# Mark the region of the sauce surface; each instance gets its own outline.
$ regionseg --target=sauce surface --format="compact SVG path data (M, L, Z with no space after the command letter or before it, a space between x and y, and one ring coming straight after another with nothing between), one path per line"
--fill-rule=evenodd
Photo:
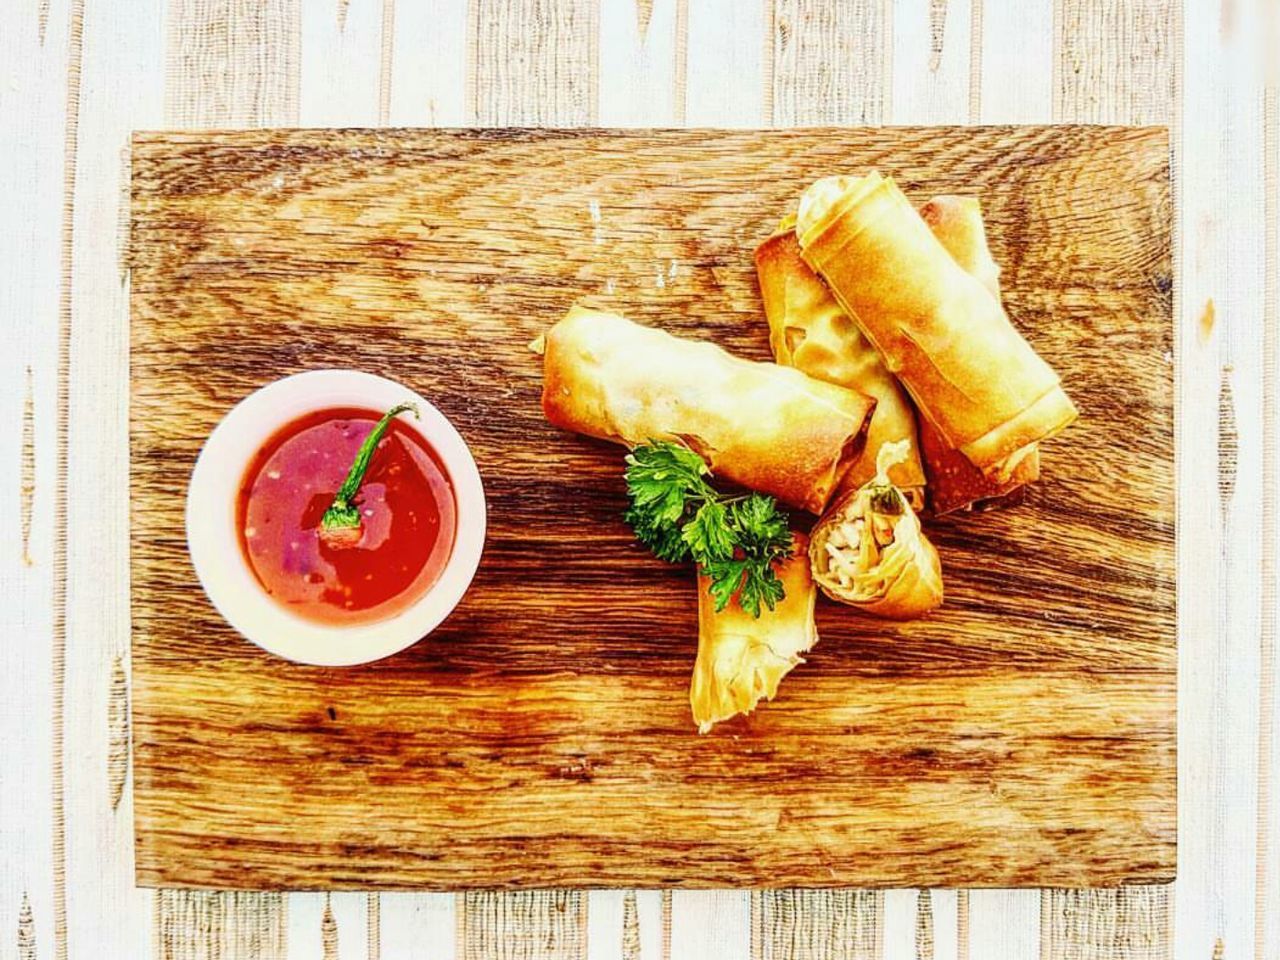
M437 580L453 548L457 510L450 478L428 443L403 419L394 420L376 448L357 497L361 518L360 539L350 547L326 543L319 535L320 521L346 476L361 445L381 417L381 412L356 408L331 408L314 412L285 425L259 451L242 478L237 513L240 542L247 563L268 594L302 618L329 624L354 624L386 619L415 602Z

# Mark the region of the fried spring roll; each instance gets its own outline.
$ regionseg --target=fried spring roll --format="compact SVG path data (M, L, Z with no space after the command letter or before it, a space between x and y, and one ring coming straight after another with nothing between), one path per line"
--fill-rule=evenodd
M1001 270L990 253L979 199L971 196L938 195L921 206L920 213L933 234L961 268L974 277L998 299L1001 294L999 276Z
M794 229L794 217L787 217L776 232L756 249L755 260L775 360L819 379L856 390L877 400L862 453L845 477L841 490L855 489L874 477L876 453L885 442L905 441L908 445L907 459L892 468L891 479L918 507L923 505L925 477L917 443L915 414L903 389L883 363L878 353L812 270L803 261Z
M550 423L577 432L633 446L655 439L679 439L700 454L716 474L814 513L820 513L861 450L875 401L857 392L820 381L791 368L737 358L711 343L681 339L611 314L576 307L534 344L544 353L543 410Z
M997 483L1008 483L1019 463L1034 451L1036 443L1060 431L1078 415L1054 372L1013 327L996 297L955 261L893 181L873 172L864 177L833 177L816 182L801 197L796 229L804 259L818 273L875 346L942 437Z
M989 478L962 453L950 445L927 419L922 418L919 427L920 446L928 478L929 504L934 515L940 516L962 509L990 509L1015 502L1011 495L1040 477L1040 461L1038 449L1033 449L1015 465L1007 481L1001 482Z
M919 617L943 603L943 585L938 553L922 532L919 520L904 496L888 481L888 468L906 453L903 443L885 445L879 453L877 478L841 499L812 530L809 555L814 579L828 597L882 618L904 620Z
M786 594L772 611L765 608L757 619L732 602L717 614L705 575L697 576L699 623L698 651L690 688L691 712L701 734L708 732L714 724L740 714L750 713L761 699L774 699L783 676L803 661L801 655L813 647L818 639L814 616L816 591L810 571L807 537L794 532L794 554L775 567Z
M938 515L973 507L984 509L1012 501L1011 494L1039 478L1040 468L1038 448L1032 450L1013 468L1008 479L1003 482L989 478L962 453L949 444L927 418L922 418L919 427L919 439L929 486L929 502L934 513ZM980 281L995 297L1000 298L999 268L990 253L979 200L974 197L942 195L931 199L920 208L921 215L934 235L962 268Z

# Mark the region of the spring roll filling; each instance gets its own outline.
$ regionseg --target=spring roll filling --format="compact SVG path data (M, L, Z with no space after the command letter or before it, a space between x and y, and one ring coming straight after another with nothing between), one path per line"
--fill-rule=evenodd
M834 574L842 589L853 590L857 599L869 599L875 596L876 581L867 575L880 564L885 550L894 543L897 518L902 515L901 494L892 486L871 487L855 500L849 517L840 519L832 528L824 547L827 557L827 572Z

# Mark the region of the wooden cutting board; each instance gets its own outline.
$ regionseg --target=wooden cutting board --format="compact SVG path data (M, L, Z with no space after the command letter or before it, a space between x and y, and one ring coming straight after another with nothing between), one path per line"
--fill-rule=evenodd
M139 134L133 141L132 322L133 719L138 882L148 885L293 888L587 886L1092 885L1170 880L1175 870L1175 623L1169 146L1165 129L1002 127L739 131L289 131ZM551 429L539 411L540 364L526 344L579 300L759 359L769 356L751 254L806 184L825 174L871 167L896 176L916 201L944 191L981 195L1011 317L1062 376L1082 419L1043 449L1044 478L1017 509L930 522L947 577L945 608L919 623L887 624L820 602L820 645L784 682L778 701L699 737L686 700L697 635L692 571L659 563L634 544L623 522L622 449ZM187 479L204 437L235 402L275 377L337 365L395 377L433 399L471 444L487 487L491 524L483 562L470 593L441 630L403 654L362 668L296 666L262 653L223 624L201 592L186 554L182 517Z

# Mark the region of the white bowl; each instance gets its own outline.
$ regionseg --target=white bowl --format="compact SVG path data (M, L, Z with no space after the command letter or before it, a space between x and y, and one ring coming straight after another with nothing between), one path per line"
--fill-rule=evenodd
M186 529L189 552L201 584L215 607L232 627L264 650L296 662L329 666L346 666L374 661L399 652L426 636L450 614L467 590L480 561L486 533L486 503L480 475L467 445L453 426L428 400L389 379L357 371L321 370L294 375L269 384L240 401L213 430L198 457L189 486L186 511ZM384 620L352 625L331 625L305 620L286 609L267 594L245 561L236 527L237 499L246 468L263 445L282 427L307 413L330 407L350 406L384 410L408 399L416 403L421 417L412 424L438 455L452 483L456 508L456 542L441 574L417 602Z

